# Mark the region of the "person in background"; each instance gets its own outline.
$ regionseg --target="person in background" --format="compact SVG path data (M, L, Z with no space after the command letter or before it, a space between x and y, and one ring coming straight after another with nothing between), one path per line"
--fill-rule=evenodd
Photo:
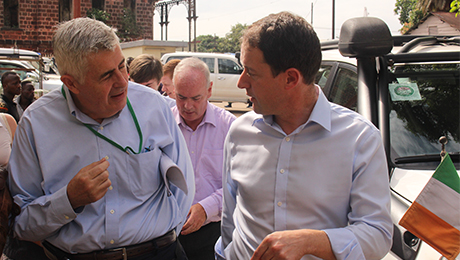
M14 225L14 235L22 240L41 241L50 259L122 259L137 260L152 259L167 260L178 259L185 260L186 256L177 238L184 224L195 194L195 186L192 166L185 141L170 109L158 92L129 81L124 57L114 30L101 22L90 18L78 18L59 24L53 38L53 49L64 86L45 95L30 105L24 113L15 135L8 168L10 173L9 186L14 200L22 209Z
M129 75L129 71L130 65L134 59L133 57L129 57L126 59L126 63L128 75Z
M379 130L362 116L348 109L328 101L320 87L313 83L321 63L321 50L319 40L311 25L301 17L287 12L267 16L251 25L242 36L241 59L244 69L237 84L239 88L245 89L253 104L253 110L235 120L227 136L224 148L222 237L216 245L216 252L219 259L292 259L382 259L388 252L392 242L393 225L390 214L390 195L387 162Z
M14 101L15 96L20 94L21 88L21 81L19 76L16 72L12 71L7 71L2 74L1 81L3 89L2 99L0 101L0 112L9 114L18 122L20 118L18 112L16 103Z
M153 89L158 90L159 84L161 79L163 75L163 68L161 62L152 55L148 54L141 54L132 61L130 65L130 72L129 76L130 80Z
M186 222L183 227L179 239L184 248L189 260L214 260L214 245L220 235L220 225L222 206L222 166L224 141L231 124L236 118L233 114L208 102L212 92L212 84L208 67L204 62L196 58L187 58L180 61L175 69L173 81L176 95L176 106L172 108L176 121L185 138L192 161L196 182L196 194Z
M174 72L175 68L177 65L181 60L177 59L173 59L169 61L163 66L163 76L161 79L163 95L166 95L173 99L175 99L176 98L175 91L173 83Z
M21 90L20 94L15 100L15 101L17 105L17 109L19 117L22 117L23 112L25 111L27 107L35 101L34 93L35 87L34 89L33 81L30 79L26 79L21 82Z
M4 113L0 113L0 167L5 167L7 164L10 156L12 143L14 138L14 134L16 130L17 124L15 120L11 115Z

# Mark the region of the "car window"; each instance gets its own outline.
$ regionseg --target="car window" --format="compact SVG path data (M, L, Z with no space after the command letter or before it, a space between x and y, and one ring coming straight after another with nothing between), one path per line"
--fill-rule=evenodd
M339 68L337 71L337 75L329 96L329 100L334 103L341 105L350 109L356 111L357 107L357 76L356 72L350 70L345 68Z
M199 59L205 62L209 68L210 72L211 73L215 73L214 66L214 62L215 58L205 58L199 57Z
M460 116L460 106L459 102L460 92L460 64L425 64L421 65L409 65L393 66L392 71L392 79L389 85L390 99L390 138L392 150L392 158L396 158L429 154L439 154L440 149L439 140L440 136L445 136L449 139L445 150L450 153L460 151L460 127L458 123Z
M210 71L210 73L215 73L214 70L214 58L210 58L196 57L198 58L207 64L208 67ZM167 62L173 59L180 59L180 60L191 57L192 56L171 56L167 58L166 62Z
M237 63L231 60L227 59L220 59L219 57L218 62L219 73L228 74L240 74L242 69L241 68Z
M11 71L11 69L15 69L13 70L20 76L21 80L25 79L28 75L27 71L23 70L24 69L22 66L14 64L4 63L0 63L0 75L4 75L2 74L7 71ZM8 68L9 69L4 69L4 68Z
M327 80L331 72L332 66L330 65L326 65L322 64L317 74L315 79L315 83L320 86L323 90L326 85Z

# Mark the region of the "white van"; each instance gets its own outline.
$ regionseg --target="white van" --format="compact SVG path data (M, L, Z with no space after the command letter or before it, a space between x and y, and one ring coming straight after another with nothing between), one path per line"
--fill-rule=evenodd
M175 53L170 53L164 54L161 58L161 62L164 64L170 60L175 59L182 59L190 57L196 57L203 61L208 65L211 75L211 80L213 83L211 101L239 102L248 103L248 97L245 90L237 88L237 83L240 75L243 69L238 63L237 59L233 55L229 54L207 53L181 52L177 52Z

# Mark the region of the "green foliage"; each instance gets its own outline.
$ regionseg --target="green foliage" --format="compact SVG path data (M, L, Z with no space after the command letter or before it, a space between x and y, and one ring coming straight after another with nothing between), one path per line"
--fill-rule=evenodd
M239 23L234 26L232 26L231 31L227 33L225 37L221 37L209 35L201 35L196 38L199 43L197 46L198 52L215 52L228 53L226 52L234 53L240 51L240 44L239 40L242 36L243 32L248 26Z
M460 0L453 0L450 5L450 12L456 13L455 17L456 16L457 17L460 12Z
M130 38L134 38L138 37L141 33L141 30L137 25L135 13L129 8L124 8L123 10L123 14L121 22L121 29L119 29L117 33L120 38L123 39Z
M422 18L426 16L429 12L444 11L448 11L452 5L448 2L452 0L396 0L394 12L399 16L399 21L403 26L400 30L403 35L408 30L415 25L419 24ZM460 0L453 0L458 1Z
M106 11L95 8L92 8L87 10L86 16L90 18L95 19L102 22L107 23L111 16L112 15L106 12Z

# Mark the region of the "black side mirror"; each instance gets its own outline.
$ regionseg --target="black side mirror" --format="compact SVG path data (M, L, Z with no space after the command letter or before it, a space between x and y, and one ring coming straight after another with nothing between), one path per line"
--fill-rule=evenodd
M379 18L369 17L361 17L357 18L353 18L348 20L342 25L340 35L338 47L341 54L346 57L375 57L384 55L389 53L393 47L393 39L387 24Z

